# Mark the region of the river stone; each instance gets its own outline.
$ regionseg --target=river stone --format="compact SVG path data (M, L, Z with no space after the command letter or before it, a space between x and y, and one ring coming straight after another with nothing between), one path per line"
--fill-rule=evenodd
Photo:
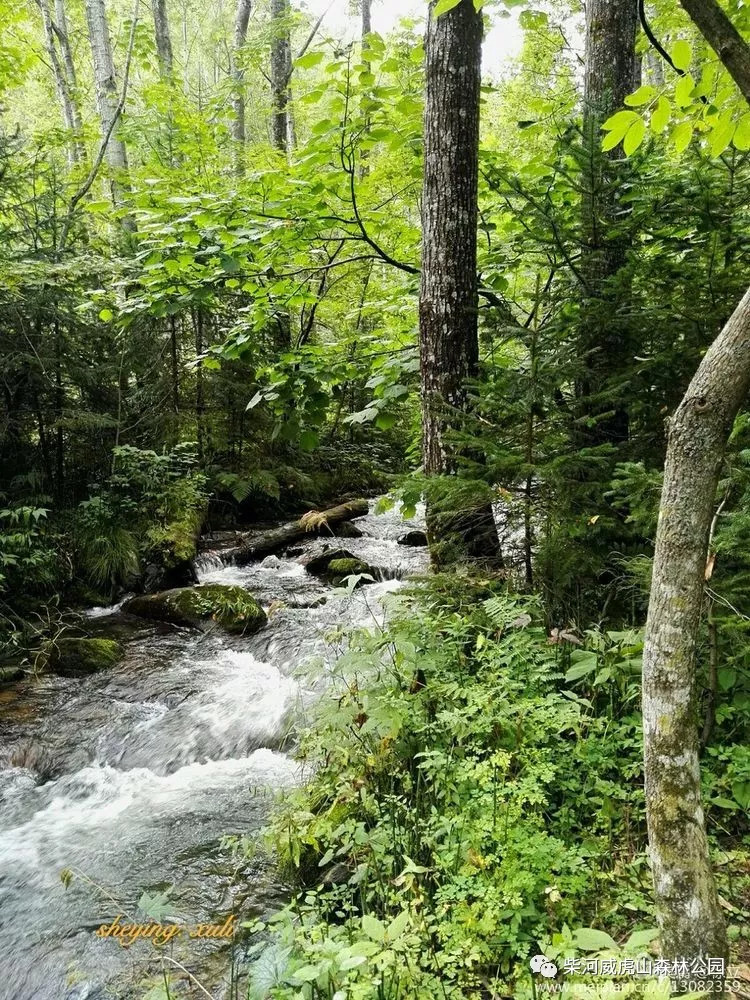
M331 529L334 536L342 538L361 538L365 534L356 525L351 522L345 521L335 525L333 525Z
M123 610L138 616L191 627L202 627L213 621L230 634L251 634L267 623L267 617L259 603L242 587L220 584L206 584L198 587L175 589L151 595L143 595L133 598L124 605Z
M424 531L416 529L408 532L398 538L397 543L402 546L415 547L426 547L428 543L427 535Z
M272 554L266 557L260 564L260 569L277 569L281 567L281 562L278 556Z
M331 548L327 549L309 559L305 567L308 573L325 578L336 584L348 575L363 574L376 575L376 571L369 565L361 560L348 550Z
M44 652L43 661L45 669L61 676L72 677L88 675L111 667L122 657L123 651L122 645L117 640L102 638L91 638L63 637L48 643Z

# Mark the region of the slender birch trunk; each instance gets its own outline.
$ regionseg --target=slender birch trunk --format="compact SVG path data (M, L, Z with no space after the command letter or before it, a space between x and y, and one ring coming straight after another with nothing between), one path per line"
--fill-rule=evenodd
M106 9L104 0L84 0L94 71L97 108L100 120L102 136L106 137L116 116L120 98L113 58ZM112 171L111 187L114 204L120 205L129 189L128 174L128 161L126 147L115 128L108 141L104 157Z
M60 104L64 125L70 133L68 145L68 156L70 164L74 165L83 159L83 151L80 139L81 120L74 103L65 67L58 52L58 42L48 0L37 0L42 18L46 47L53 73L57 93Z

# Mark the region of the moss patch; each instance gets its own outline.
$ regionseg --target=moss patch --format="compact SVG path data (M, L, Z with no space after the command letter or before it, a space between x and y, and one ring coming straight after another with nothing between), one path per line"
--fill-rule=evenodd
M196 587L175 589L151 595L145 595L134 598L124 606L124 610L137 616L193 627L201 627L213 621L230 634L250 634L261 628L267 621L266 615L259 603L241 587L218 584L207 584Z
M48 645L43 660L45 669L62 676L72 677L89 675L111 667L121 658L123 651L121 644L115 640L100 638L75 638L63 637Z

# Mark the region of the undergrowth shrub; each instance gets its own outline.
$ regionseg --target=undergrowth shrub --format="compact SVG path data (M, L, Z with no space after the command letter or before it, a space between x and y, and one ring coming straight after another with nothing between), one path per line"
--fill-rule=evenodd
M491 582L442 577L419 595L402 598L388 631L360 632L335 666L329 689L299 745L299 757L309 770L309 783L284 797L273 818L269 839L282 865L301 882L302 892L275 922L276 936L254 965L255 996L283 998L382 998L487 997L527 972L527 958L561 929L591 920L625 933L647 907L648 876L644 866L639 724L631 703L630 675L622 662L637 654L637 636L597 637L601 651L579 649L576 638L549 642L536 603L499 593ZM625 679L614 687L613 717L599 716L590 688L603 670L623 672ZM579 652L594 653L595 669L581 671Z

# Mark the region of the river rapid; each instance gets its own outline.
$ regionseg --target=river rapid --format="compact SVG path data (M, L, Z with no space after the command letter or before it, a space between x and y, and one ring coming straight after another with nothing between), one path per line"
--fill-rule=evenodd
M135 912L143 892L155 896L169 889L168 912L183 922L186 933L173 941L169 954L201 979L215 1000L231 998L229 966L242 963L241 945L229 956L223 942L188 937L199 924L222 923L231 912L243 920L272 913L289 894L270 860L261 854L239 860L222 840L227 835L250 835L263 826L276 793L303 779L293 758L294 732L312 702L324 694L326 673L351 629L383 620L388 595L400 588L404 577L427 569L427 550L398 546L397 537L421 523L403 521L397 513L370 514L356 520L363 537L331 540L382 571L382 580L348 594L331 588L307 573L297 553L240 568L219 552L205 552L195 563L200 582L232 583L246 588L271 612L268 625L252 637L233 637L149 623L112 608L91 609L87 615L91 634L118 635L126 645L124 660L107 672L83 678L47 676L0 687L0 999L5 1000L133 1000L147 995L149 976L161 974L155 946L143 939L126 948L93 932L116 917L149 923ZM174 996L207 996L187 975L169 967L183 981ZM22 750L34 767L13 766ZM312 538L301 545L305 553L324 544ZM73 872L67 889L60 872Z

